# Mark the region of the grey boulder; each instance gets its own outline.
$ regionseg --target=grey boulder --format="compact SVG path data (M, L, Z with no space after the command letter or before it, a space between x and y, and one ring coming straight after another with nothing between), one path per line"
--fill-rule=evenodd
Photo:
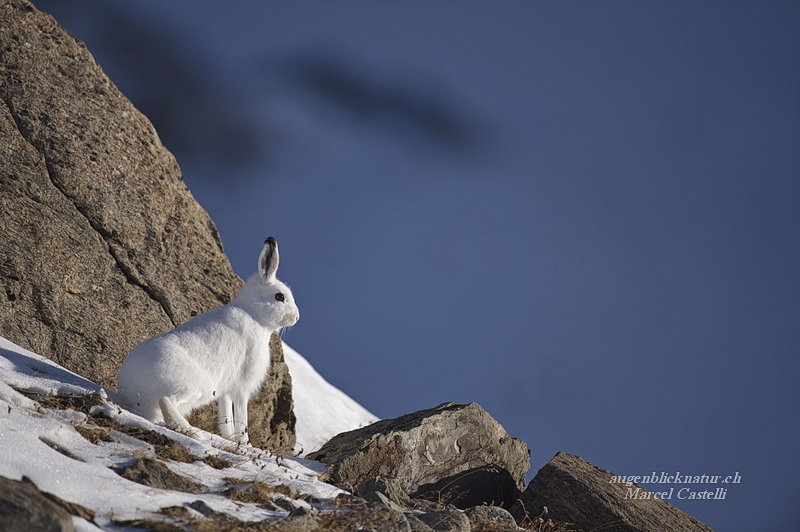
M50 496L41 491L33 483L26 479L19 481L0 476L0 532L17 532L21 531L32 532L71 532L75 531L71 514L67 511Z
M378 477L395 477L400 489L414 498L431 498L444 503L450 503L463 508L481 503L510 506L524 487L525 475L530 465L529 453L525 442L509 436L502 426L476 403L468 404L445 403L435 408L409 414L393 419L380 421L368 426L335 436L318 451L307 457L327 464L331 479L336 485L350 489L356 488L364 481ZM503 495L503 500L498 500L499 493Z

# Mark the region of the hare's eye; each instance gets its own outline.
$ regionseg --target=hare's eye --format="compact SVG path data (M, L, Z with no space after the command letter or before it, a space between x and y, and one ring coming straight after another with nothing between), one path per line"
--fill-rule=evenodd
M275 294L275 298L276 300L281 302L285 301L285 298L284 294L279 292Z

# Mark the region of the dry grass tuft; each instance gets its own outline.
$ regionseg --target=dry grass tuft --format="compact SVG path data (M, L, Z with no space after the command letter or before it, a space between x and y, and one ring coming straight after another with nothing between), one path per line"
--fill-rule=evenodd
M273 486L264 482L258 481L251 481L229 477L224 480L229 487L222 492L232 500L240 502L259 504L265 506L270 509L277 509L273 499L282 494Z
M57 395L38 393L32 393L19 390L22 393L30 398L35 400L43 406L47 408L63 410L70 409L88 414L92 407L103 404L103 398L98 394L94 392L89 392L80 395L76 394L55 394Z
M310 516L294 518L268 519L258 522L244 522L226 515L209 512L204 518L197 518L186 506L173 506L160 509L159 513L172 521L160 520L153 518L111 522L115 525L146 530L156 532L296 532L312 532L318 530L318 520ZM188 505L194 507L198 502Z
M220 457L216 455L207 455L199 459L211 467L220 470L229 468L233 466L233 463Z
M76 431L88 441L96 445L102 442L111 442L115 440L104 430L96 428L86 427L79 425L75 426Z
M318 529L326 531L347 532L358 530L393 530L401 527L400 521L405 521L405 517L401 514L382 506L356 499L346 494L341 494L333 501L333 508L319 517Z
M113 520L110 522L114 525L126 528L134 528L147 530L151 532L186 532L187 528L170 522L151 519L136 519L121 521Z
M201 461L216 469L224 469L232 466L231 462L210 454L202 458L190 452L187 448L163 434L149 429L134 427L129 427L119 429L124 433L147 443L154 447L156 455L163 459L186 463L192 463L197 461Z
M526 509L525 515L520 525L520 527L531 532L573 532L572 523L560 522L555 522L549 518L545 519L545 517L548 513L548 508L544 506L540 514L534 517L532 517Z
M114 442L113 438L105 429L113 429L138 439L153 446L156 455L162 459L186 463L201 461L216 469L225 469L233 466L232 462L215 455L199 456L192 453L185 447L162 433L145 428L120 426L117 422L101 413L90 414L92 407L103 404L103 399L98 393L90 392L82 395L68 394L56 394L32 393L19 391L39 403L42 407L63 410L69 409L84 413L87 417L86 424L91 426L75 425L75 429L86 439L95 445L101 442Z

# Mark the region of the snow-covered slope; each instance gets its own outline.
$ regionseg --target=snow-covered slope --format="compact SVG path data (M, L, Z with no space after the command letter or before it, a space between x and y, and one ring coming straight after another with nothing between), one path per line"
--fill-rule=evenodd
M157 512L172 505L184 507L199 500L215 511L223 512L245 522L288 515L285 509L268 510L257 504L233 500L223 493L233 478L248 482L258 481L274 486L285 484L297 490L297 497L288 497L286 503L296 507L312 507L308 500L325 500L335 496L339 490L317 479L324 471L322 464L304 459L276 455L249 447L234 447L217 436L208 442L201 442L153 424L118 407L109 401L104 389L46 359L0 337L0 475L17 480L28 476L41 490L96 512L94 523L79 517L73 517L77 531L108 530L113 522L147 519L164 520L169 518ZM286 358L293 376L300 442L307 451L341 430L348 430L375 420L374 416L319 376L302 356L285 345ZM169 469L208 487L209 493L193 494L150 487L125 479L112 469L129 465L138 458L154 455L154 447L124 431L120 427L145 429L165 435L181 444L198 457L218 457L231 465L219 470L201 461L189 463L167 461ZM84 395L92 392L97 404L87 413L69 409L51 408L30 398L31 393ZM90 442L85 435L87 431L101 430L88 419L98 414L109 417L111 426L102 429L112 440Z
M308 361L284 342L283 349L286 363L291 374L293 390L294 409L297 420L296 425L297 443L294 450L300 454L304 455L317 450L334 435L370 424L379 419L340 390L329 383L314 369Z

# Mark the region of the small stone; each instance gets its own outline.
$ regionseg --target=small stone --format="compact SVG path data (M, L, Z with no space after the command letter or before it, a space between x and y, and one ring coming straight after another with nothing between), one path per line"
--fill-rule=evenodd
M469 520L465 513L456 509L446 509L440 511L424 514L419 514L417 517L434 531L449 532L470 532L471 528Z
M377 491L373 491L368 493L363 497L365 501L378 503L392 510L400 512L405 512L407 509L400 505L389 499L386 495L382 493Z
M407 506L410 503L408 494L403 491L398 480L391 477L376 477L365 481L360 484L357 489L357 494L362 497L368 500L368 496L374 492L380 493L393 502L399 505Z
M505 509L495 506L474 506L464 511L473 527L477 524L494 523L509 527L516 529L517 523L511 514Z

